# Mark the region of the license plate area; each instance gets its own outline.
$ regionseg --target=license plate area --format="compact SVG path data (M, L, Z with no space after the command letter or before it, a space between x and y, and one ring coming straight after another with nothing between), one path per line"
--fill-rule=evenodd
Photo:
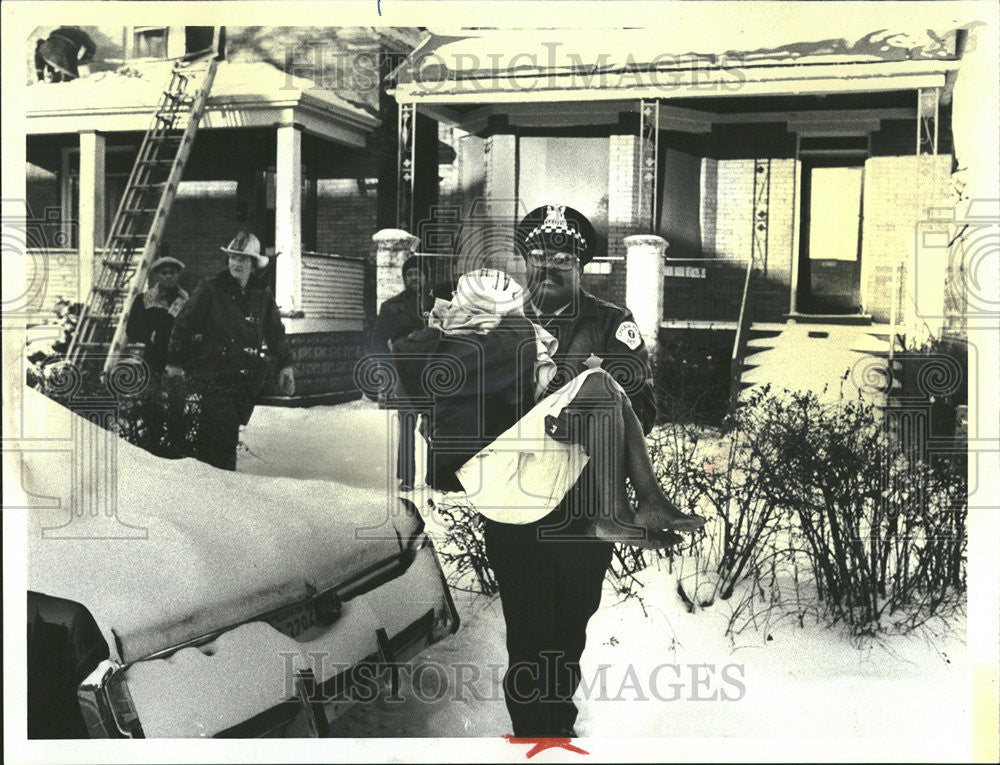
M321 636L340 616L343 607L339 599L332 593L317 596L307 601L303 601L269 613L265 621L277 630L299 642L307 642Z

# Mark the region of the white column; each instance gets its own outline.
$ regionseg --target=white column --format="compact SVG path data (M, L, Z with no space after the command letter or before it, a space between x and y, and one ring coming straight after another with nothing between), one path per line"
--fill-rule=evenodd
M105 139L103 135L93 131L80 132L79 139L80 154L78 229L80 276L80 298L85 301L92 285L96 250L103 247L105 242Z
M402 265L415 251L419 238L401 229L383 229L374 234L372 239L376 246L376 298L378 307L388 298L397 294L403 290L404 286L401 270Z
M293 124L277 127L275 225L276 277L276 300L281 309L289 311L301 310L301 224L302 202L301 198L302 180L301 129Z
M668 244L666 240L656 235L632 235L624 238L627 262L626 279L626 305L632 312L641 334L652 356L657 346L659 330L663 314L663 277L664 257Z

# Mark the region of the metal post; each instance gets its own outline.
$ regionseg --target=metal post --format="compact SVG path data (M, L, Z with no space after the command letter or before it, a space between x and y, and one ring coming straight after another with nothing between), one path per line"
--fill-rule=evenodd
M659 119L659 99L641 99L640 104L639 159L640 163L639 176L639 217L640 225L645 225L650 233L655 233L657 188Z
M399 103L398 111L397 216L397 227L407 231L413 231L413 202L415 171L415 151L416 105L412 103Z
M938 150L938 126L940 99L940 88L931 88L929 89L918 89L917 129L916 148L917 155L926 154L936 155Z
M755 165L753 195L753 210L751 248L751 262L762 264L765 277L767 272L770 175L771 159L757 159Z

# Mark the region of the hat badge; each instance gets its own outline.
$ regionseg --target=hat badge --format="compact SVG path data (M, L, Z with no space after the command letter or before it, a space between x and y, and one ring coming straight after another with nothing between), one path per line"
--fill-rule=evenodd
M546 216L543 225L544 227L561 228L568 228L565 213L565 205L547 205Z

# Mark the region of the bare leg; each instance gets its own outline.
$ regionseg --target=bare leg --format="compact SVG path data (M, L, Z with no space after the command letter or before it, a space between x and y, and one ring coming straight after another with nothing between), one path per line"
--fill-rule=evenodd
M704 524L704 519L683 513L665 496L656 479L641 426L627 398L606 375L592 375L582 384L580 392L565 411L577 424L574 430L588 454L600 513L593 526L597 536L614 541L623 541L645 547L663 547L680 540L677 536L662 529L692 530ZM638 511L634 513L626 493L624 479L627 475L636 491Z
M628 475L636 492L637 510L635 514L635 521L646 528L663 529L667 528L682 531L689 531L699 528L705 524L706 520L698 515L683 513L665 494L657 481L641 425L627 397L620 395L625 433L625 446Z

